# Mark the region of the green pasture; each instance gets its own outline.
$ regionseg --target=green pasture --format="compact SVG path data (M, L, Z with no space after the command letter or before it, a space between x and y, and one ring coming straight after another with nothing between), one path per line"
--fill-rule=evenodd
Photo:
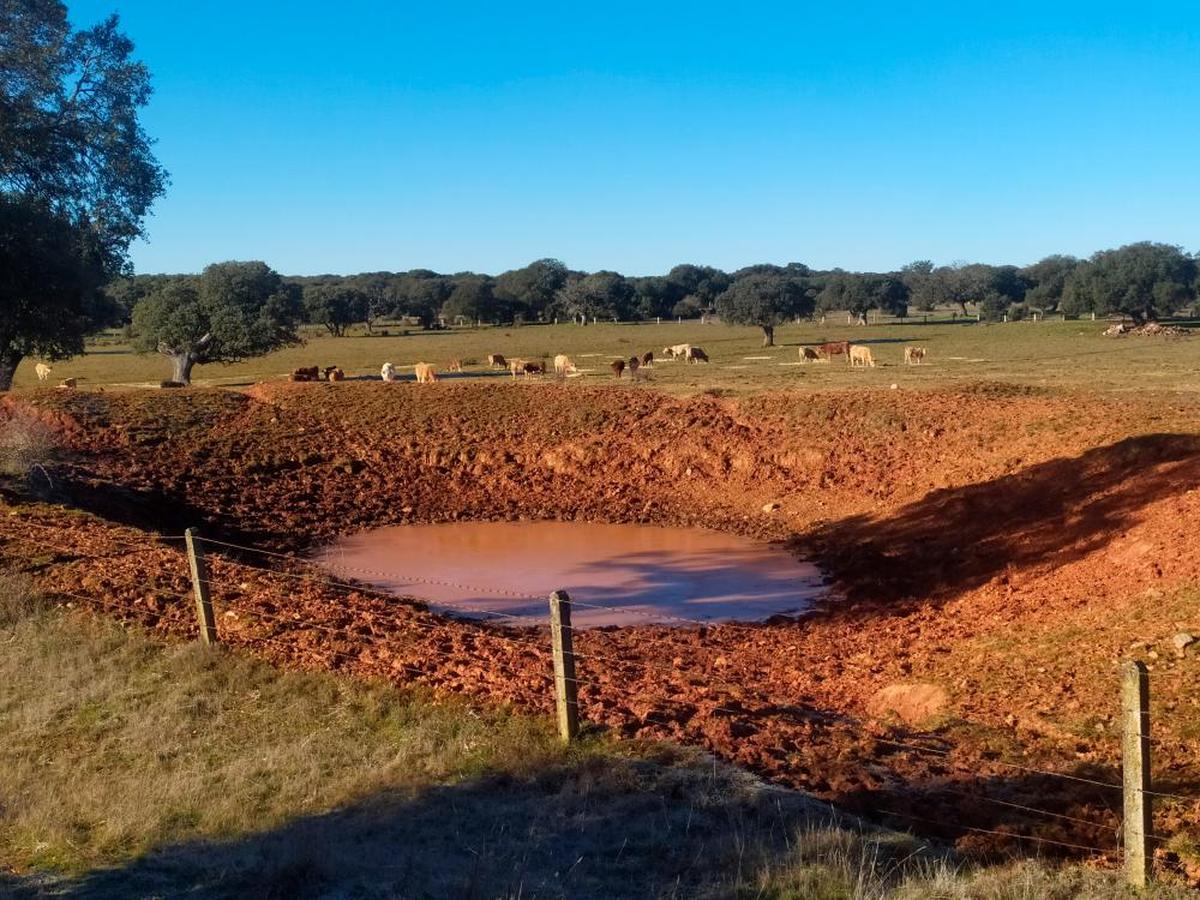
M1105 337L1106 321L1028 321L990 324L946 318L854 326L838 315L823 325L811 322L781 326L776 333L777 346L763 349L759 329L693 322L656 324L538 325L450 329L436 332L391 325L387 334L368 335L361 329L339 339L313 328L305 329L305 344L234 364L198 366L194 374L197 385L247 386L262 381L281 380L295 367L340 365L350 378L378 377L381 364L389 360L408 378L415 362L430 362L441 370L449 360L460 359L466 372L445 377L473 379L509 377L487 369L487 354L550 359L557 353L570 354L581 370L578 381L591 384L612 381L610 361L653 350L657 358L666 344L689 343L705 348L712 364L687 365L658 359L645 384L663 390L686 393L716 388L736 392L785 389L815 390L859 386L929 387L982 380L1117 391L1150 389L1191 391L1200 386L1200 342L1189 338L1127 335ZM94 340L84 356L54 364L53 378L76 377L81 389L152 387L171 372L164 358L137 354L114 333ZM877 365L873 370L850 369L843 356L829 363L800 364L799 346L843 339L871 346ZM37 387L33 358L21 365L14 384L17 390ZM903 348L910 344L927 348L926 365L903 366Z

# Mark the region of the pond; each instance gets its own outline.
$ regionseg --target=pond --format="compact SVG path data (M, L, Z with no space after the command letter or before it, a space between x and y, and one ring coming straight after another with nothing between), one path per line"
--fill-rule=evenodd
M344 537L317 552L315 558L329 573L351 578L400 595L420 597L433 608L471 615L546 618L548 593L561 588L574 600L573 624L582 627L674 622L678 618L701 621L762 620L778 614L801 614L826 592L821 571L780 547L729 534L693 528L673 528L628 524L539 521L531 522L475 522L387 527ZM590 609L588 603L612 609Z

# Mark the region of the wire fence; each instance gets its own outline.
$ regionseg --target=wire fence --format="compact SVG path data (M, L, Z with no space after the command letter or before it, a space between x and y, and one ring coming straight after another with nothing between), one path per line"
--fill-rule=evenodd
M65 588L48 578L49 595L101 609L124 620L203 635L206 603L212 631L221 642L254 650L269 649L288 659L314 654L324 664L376 653L392 674L420 683L522 698L540 711L572 703L577 711L609 722L615 717L632 733L656 729L684 740L705 740L704 723L718 716L740 724L764 719L799 729L798 739L817 741L845 736L863 745L863 766L872 764L870 748L883 747L933 761L936 768L923 782L897 785L894 797L952 798L960 813L942 818L877 802L888 791L860 790L849 805L858 813L919 823L951 835L976 834L1110 859L1134 838L1162 844L1171 838L1148 827L1132 836L1128 813L1131 795L1193 805L1200 797L1161 790L1150 781L1130 787L1126 755L1124 780L1089 772L1057 770L1004 758L960 758L959 748L937 733L914 736L879 720L866 720L845 712L801 708L783 698L756 696L748 701L706 678L717 656L730 648L704 643L710 633L761 635L763 625L709 621L553 596L526 593L330 563L337 573L405 584L405 596L360 581L342 580L311 560L234 542L191 535L204 564L189 577L182 535L154 535L154 543L101 539L94 546L67 546L59 528L21 520L22 534L6 534L3 539L62 557L51 571L58 574L75 562L101 565L117 558L142 557L156 571L156 580L139 586L137 601ZM685 648L656 634L638 633L639 659L592 651L587 631L571 635L571 607L688 626L697 639ZM1014 772L1060 788L1068 812L990 794L986 772ZM406 594L412 585L429 585L546 604L544 614L497 612ZM1154 741L1144 727L1126 728L1125 743ZM287 583L312 592L299 613ZM697 680L705 681L703 696L674 696ZM643 679L637 698L621 696L634 674ZM999 821L979 821L978 804L995 809ZM473 664L469 654L487 646L486 666ZM670 665L654 661L654 652L665 649L674 655ZM261 580L244 591L236 576ZM160 572L163 553L173 564L168 572ZM463 614L450 620L431 610ZM447 650L448 633L458 642ZM646 683L657 687L645 696Z

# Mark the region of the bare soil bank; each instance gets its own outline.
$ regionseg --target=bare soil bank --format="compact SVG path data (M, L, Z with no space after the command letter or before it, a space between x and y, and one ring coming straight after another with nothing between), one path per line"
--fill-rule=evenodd
M805 620L678 629L652 626L590 631L580 636L581 676L585 718L625 734L656 735L701 744L760 773L858 809L895 814L892 823L953 836L965 849L1073 852L969 829L1012 832L1073 844L1115 847L1119 792L1039 774L1038 769L1118 782L1117 665L1133 655L1152 663L1158 788L1169 793L1200 794L1200 659L1176 659L1171 640L1181 630L1200 634L1199 449L1195 400L1169 395L1118 397L985 385L951 391L863 391L724 399L545 385L277 385L237 393L44 394L5 402L7 414L47 423L69 451L51 472L61 501L96 515L28 502L0 518L4 564L33 565L44 586L176 636L192 634L186 576L179 545L155 543L149 533L197 525L211 536L295 554L339 533L378 525L472 519L554 518L705 526L792 544L832 573L843 599ZM412 680L538 711L550 708L544 633L510 632L436 616L419 606L287 576L292 564L231 553L212 560L224 635L280 663ZM1170 835L1196 820L1197 804L1164 800L1155 828ZM1064 819L1027 813L1012 804L1050 810Z

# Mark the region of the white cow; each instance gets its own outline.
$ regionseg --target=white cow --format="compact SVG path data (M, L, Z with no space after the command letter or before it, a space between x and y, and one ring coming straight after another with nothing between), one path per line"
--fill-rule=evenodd
M390 362L385 362L381 369L381 377L384 382L394 382L396 379L396 367Z
M554 361L554 368L557 377L565 377L569 374L577 372L577 367L568 355L560 354L555 356Z
M663 348L663 355L665 358L686 360L690 358L691 352L691 344L679 344Z
M44 363L38 362L35 369L39 382L43 382L47 380L52 371L52 368Z
M875 367L875 362L870 348L862 345L851 345L849 348L849 358L851 367Z

